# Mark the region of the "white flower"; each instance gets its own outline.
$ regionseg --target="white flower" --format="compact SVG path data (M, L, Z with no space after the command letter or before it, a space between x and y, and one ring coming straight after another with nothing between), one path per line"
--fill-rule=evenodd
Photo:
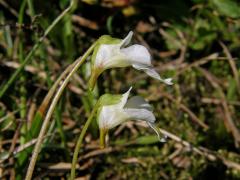
M171 85L171 78L163 79L160 76L154 69L151 63L151 57L149 51L144 46L136 44L126 47L130 42L132 38L133 33L131 30L127 36L127 37L122 40L110 37L111 36L105 36L98 42L100 42L94 52L92 59L92 75L90 79L90 86L94 86L95 82L98 77L104 70L112 68L132 66L134 68L138 70L142 70L150 76L164 82L165 83Z
M111 99L115 102L100 106L100 108L97 116L97 120L100 130L102 142L104 142L105 135L108 131L108 130L113 128L120 124L130 120L141 120L147 122L148 125L157 133L158 137L161 142L165 140L164 139L160 137L158 128L155 125L155 121L156 119L152 111L152 109L151 105L147 103L144 99L138 96L131 97L128 101L128 97L131 90L131 87L127 92L120 96L118 95L110 95L110 97L108 97L108 102L110 98Z

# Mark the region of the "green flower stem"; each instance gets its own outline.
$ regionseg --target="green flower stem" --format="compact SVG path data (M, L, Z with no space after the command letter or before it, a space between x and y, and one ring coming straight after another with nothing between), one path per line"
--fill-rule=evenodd
M95 68L91 70L92 72L90 78L88 82L88 86L90 91L93 91L94 88L97 80L99 76L103 71L103 70L99 68Z
M78 69L83 63L93 50L96 44L96 41L87 51L83 56L83 57L76 60L77 62L76 64L66 78L62 83L55 95L49 108L45 118L39 134L38 139L34 148L32 156L30 163L28 167L27 174L25 180L31 180L33 172L41 146L43 139L44 135L46 131L52 115L54 111L56 105L69 81L72 76Z
M58 16L46 30L44 33L44 35L40 38L39 39L35 45L34 45L32 49L27 55L21 65L13 74L7 82L7 83L3 85L0 90L0 98L2 98L5 93L11 85L13 83L24 68L27 63L30 62L31 58L35 52L41 44L45 38L52 30L59 21L68 13L72 11L76 8L77 0L72 0L69 6Z
M19 91L20 95L20 106L19 104L20 110L20 117L21 119L25 119L26 117L26 90L24 82L26 81L26 78L24 74L19 78L21 83ZM18 33L19 39L18 49L19 57L18 55L20 63L22 63L24 59L24 55L23 51L24 47L23 42L23 33L21 29L19 29L17 33ZM20 128L21 134L20 139L20 143L23 144L26 142L27 124L27 122L24 122L22 125L21 130ZM21 24L23 23L24 15L24 11L26 7L26 0L24 0L21 4L20 11L19 9L18 23Z
M108 133L106 129L100 129L100 148L103 148L101 149L105 148L106 142L106 137L107 133Z
M76 147L75 148L73 157L72 161L71 172L70 180L74 180L75 178L76 165L77 163L78 158L78 154L80 150L83 140L83 139L90 124L91 123L94 116L98 108L98 104L100 103L97 102L92 111L91 114L88 119L84 125L84 126L79 136Z

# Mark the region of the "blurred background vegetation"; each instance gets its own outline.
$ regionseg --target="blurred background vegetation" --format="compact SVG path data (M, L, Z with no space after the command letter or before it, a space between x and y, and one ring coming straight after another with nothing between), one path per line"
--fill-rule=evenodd
M173 77L174 85L169 87L132 68L107 70L100 78L97 89L91 94L87 93L87 83L90 73L90 65L89 60L72 79L64 93L55 111L54 116L44 141L42 150L35 169L34 175L35 179L65 179L69 176L72 155L76 141L83 125L99 95L107 92L115 94L124 92L133 85L132 95L140 95L153 104L158 126L167 132L171 134L166 143L159 143L154 133L142 122L128 122L110 131L108 146L106 149L99 149L97 122L92 124L85 139L79 160L79 165L76 176L83 179L240 179L240 62L239 56L240 46L240 2L232 0L170 0L166 1L142 0L79 0L77 6L73 12L66 14L62 20L57 24L35 52L28 63L0 99L0 179L22 179L25 175L34 143L41 126L41 119L34 117L47 92L66 67L85 52L88 47L99 37L104 34L109 34L115 37L124 38L130 30L134 31L134 43L142 44L150 50L155 68L164 77ZM0 89L8 82L10 77L20 66L33 47L44 34L45 30L62 11L69 6L69 0L54 0L50 1L30 0L0 0Z

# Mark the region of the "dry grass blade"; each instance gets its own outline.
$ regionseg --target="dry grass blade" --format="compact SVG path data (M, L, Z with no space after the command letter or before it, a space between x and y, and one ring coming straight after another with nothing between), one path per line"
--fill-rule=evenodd
M11 151L10 150L6 156L0 160L0 163L2 163L6 160L12 157L13 156L14 156L28 148L36 143L37 139L32 139L32 140L22 145L17 147ZM46 138L50 136L51 135L48 135L44 136L44 138Z
M46 72L42 71L37 68L34 68L36 67L30 65L26 65L24 68L24 70L33 74L35 74L41 78L46 79ZM4 65L4 66L8 66L7 67L16 69L20 67L22 65L17 62L12 61L8 61L4 62L6 61L0 63Z

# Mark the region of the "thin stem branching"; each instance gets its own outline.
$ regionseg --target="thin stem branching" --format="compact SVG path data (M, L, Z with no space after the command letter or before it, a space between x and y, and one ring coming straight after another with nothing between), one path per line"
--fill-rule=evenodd
M76 60L77 62L76 64L66 78L62 83L55 95L49 108L45 118L39 134L38 139L34 148L32 156L30 163L28 167L27 174L25 179L27 180L31 180L34 169L37 159L39 153L41 148L42 141L49 124L51 118L57 103L59 100L65 88L70 80L72 76L79 68L82 65L93 50L95 46L96 43L94 43L86 52L82 57Z

